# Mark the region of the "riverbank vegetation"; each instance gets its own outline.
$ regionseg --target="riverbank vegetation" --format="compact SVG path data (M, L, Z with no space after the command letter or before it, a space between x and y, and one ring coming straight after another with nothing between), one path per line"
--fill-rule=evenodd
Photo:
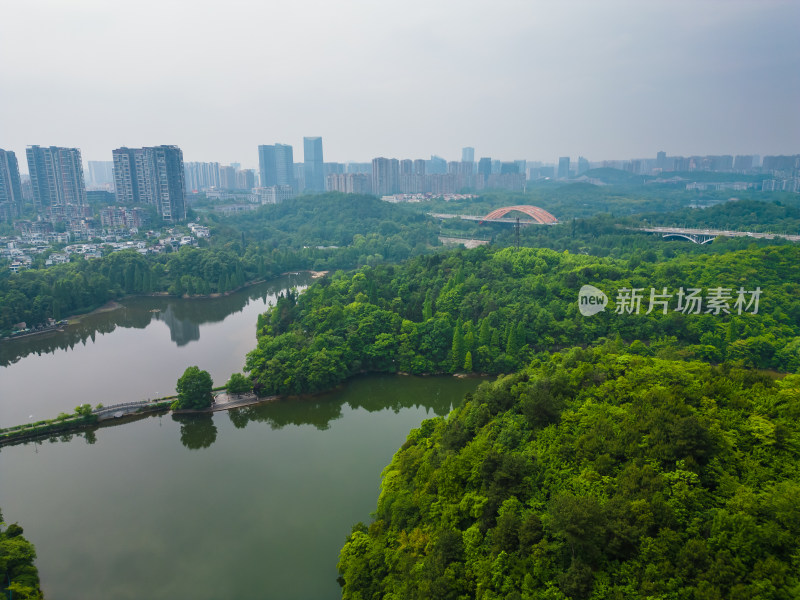
M428 420L412 432L383 474L382 490L372 524L355 526L340 554L339 569L344 598L514 598L518 599L651 598L796 598L800 592L800 522L797 517L800 437L800 375L776 379L740 367L647 357L623 352L621 344L612 342L599 349L576 349L535 359L527 368L482 386L446 418Z
M4 523L2 512L0 512L0 594L20 600L40 600L42 596L39 586L39 579L38 572L33 563L36 556L35 548L23 535L24 529L15 523L8 525Z
M352 274L341 273L312 285L304 294L282 296L272 310L258 319L258 344L246 360L258 394L295 394L325 390L358 372L460 373L508 373L523 367L538 353L578 344L592 345L618 337L641 355L664 353L716 362L731 360L753 367L795 372L800 366L800 247L786 245L702 255L684 255L657 262L614 259L529 248L486 248L422 256L398 266L365 267ZM607 310L588 318L579 313L578 292L585 285L594 285L609 296ZM681 297L691 289L701 290L706 303L690 310ZM714 309L713 289L727 289L726 307ZM634 288L641 297L640 302L629 302Z
M406 207L383 202L371 196L327 194L293 199L279 205L266 206L238 217L222 218L212 214L207 217L212 237L199 248L186 247L166 254L144 255L134 250L115 252L98 259L76 259L72 262L41 269L26 270L14 275L6 271L0 272L0 331L10 331L13 325L22 322L33 324L93 310L109 301L131 294L167 293L180 296L206 295L234 290L248 282L275 277L285 272L308 269L321 270L353 268L365 264L377 264L386 260L397 261L426 252L437 245L437 222Z
M98 421L97 415L93 414L91 405L84 404L75 408L74 413L60 413L57 417L0 429L0 445L24 439L58 434L64 432L76 430L95 425Z

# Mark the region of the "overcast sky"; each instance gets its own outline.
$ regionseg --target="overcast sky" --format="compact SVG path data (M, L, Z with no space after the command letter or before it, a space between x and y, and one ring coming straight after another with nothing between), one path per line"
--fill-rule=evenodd
M662 148L669 154L800 154L800 4L797 0L715 1L663 1L406 0L397 3L378 0L135 0L3 0L0 24L0 148L16 151L24 172L26 144L79 146L85 160L110 160L113 147L178 144L186 159L257 166L257 145L279 142L294 145L296 162L302 161L302 136L323 136L325 161L369 160L374 156L426 158L433 154L458 161L462 146L475 146L475 157L555 161L559 155L592 160L652 157Z

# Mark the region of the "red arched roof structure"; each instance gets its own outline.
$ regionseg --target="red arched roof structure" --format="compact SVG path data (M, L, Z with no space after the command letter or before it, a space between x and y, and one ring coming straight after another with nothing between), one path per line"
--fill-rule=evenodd
M531 217L540 224L555 224L559 222L552 214L538 207L529 205L519 205L517 206L504 207L493 211L484 217L484 221L497 219L501 218L511 211L519 211Z

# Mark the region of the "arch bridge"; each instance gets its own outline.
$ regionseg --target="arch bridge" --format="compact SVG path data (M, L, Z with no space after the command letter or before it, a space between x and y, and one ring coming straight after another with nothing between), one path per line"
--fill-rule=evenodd
M497 209L489 213L481 219L481 223L489 221L502 222L506 222L511 219L503 219L507 214L514 211L520 212L533 218L536 223L543 224L557 224L558 220L550 213L538 207L530 205L517 205Z
M684 239L700 245L711 243L716 238L707 234L689 233L675 232L673 233L666 233L661 235L665 239Z
M516 205L497 209L484 216L443 213L428 213L431 217L443 219L453 219L458 218L463 220L478 221L480 225L487 222L498 223L517 224L517 219L506 216L513 211L521 212L534 220L527 219L520 221L520 225L529 225L536 224L553 225L558 224L558 219L547 211L538 207L529 205Z

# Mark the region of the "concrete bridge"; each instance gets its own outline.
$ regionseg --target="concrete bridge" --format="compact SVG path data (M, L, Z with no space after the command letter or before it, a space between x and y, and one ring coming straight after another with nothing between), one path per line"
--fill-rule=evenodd
M129 414L136 413L142 409L149 408L164 402L164 400L145 400L141 401L127 402L95 409L91 412L98 417L98 421L102 421L123 416Z
M766 232L761 233L736 231L713 229L701 229L669 227L647 227L643 228L629 228L633 230L659 234L664 238L682 238L698 244L703 244L710 243L714 238L719 236L728 237L749 237L759 239L768 239L783 238L793 242L800 242L800 235L781 234Z

